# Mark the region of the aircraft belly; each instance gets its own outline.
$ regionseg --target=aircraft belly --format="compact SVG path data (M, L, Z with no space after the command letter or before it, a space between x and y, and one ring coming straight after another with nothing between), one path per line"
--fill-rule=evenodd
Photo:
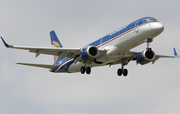
M80 62L75 63L77 64L72 63L74 64L70 64L72 65L68 68L68 72L72 73L75 72L79 72L81 68L84 64Z

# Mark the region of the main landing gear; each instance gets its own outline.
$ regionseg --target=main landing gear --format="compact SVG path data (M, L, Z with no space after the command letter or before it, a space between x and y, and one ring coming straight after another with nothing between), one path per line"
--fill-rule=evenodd
M122 68L117 70L118 77L119 75L120 77L123 73L123 76L127 76L128 74L128 70L123 68L123 65Z
M130 60L130 58L124 58L122 59L121 60L121 69L120 67L117 71L117 75L119 76L123 76L121 75L126 76L128 75L128 70L123 68L125 67L124 66L128 64Z
M83 67L85 66L81 67L80 71L82 75L83 74L86 72L86 74L90 74L91 72L91 68L89 67Z

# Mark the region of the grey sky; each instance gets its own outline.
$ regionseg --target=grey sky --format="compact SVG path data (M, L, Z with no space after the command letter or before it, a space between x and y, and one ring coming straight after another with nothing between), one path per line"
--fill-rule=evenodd
M159 59L154 65L148 64L143 66L138 65L134 62L129 63L126 67L129 71L128 77L118 77L116 72L120 65L93 68L91 75L82 75L79 73L71 74L51 73L46 69L36 68L17 65L15 63L20 62L43 63L52 64L53 60L53 56L41 55L35 59L35 55L27 51L8 49L4 47L3 43L0 43L1 62L0 67L0 113L3 114L37 114L41 113L46 114L52 113L55 114L59 113L68 114L97 114L101 113L106 114L112 113L113 114L153 114L161 113L166 114L172 113L176 114L180 113L180 75L180 59ZM164 32L154 39L154 42L150 45L156 53L172 55L173 51L172 48L175 47L180 55L179 35L180 27L180 17L178 13L180 9L179 5L180 1L176 0L128 0L130 1L115 0L55 0L0 0L0 35L10 44L18 45L41 46L51 47L49 33L51 30L55 30L61 42L64 47L81 47L117 29L142 17L149 16L154 17L163 23L165 27ZM144 44L132 50L137 51L145 49L146 45Z

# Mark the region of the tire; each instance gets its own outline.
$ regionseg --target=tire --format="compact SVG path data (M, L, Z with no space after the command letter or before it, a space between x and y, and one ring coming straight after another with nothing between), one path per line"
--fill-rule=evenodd
M84 74L86 70L85 67L81 67L80 71L82 75L83 74Z
M122 69L118 69L117 72L118 76L121 76L122 74Z
M126 69L124 69L123 74L125 76L129 75L128 74L128 70Z
M89 67L86 68L86 73L89 74L91 73L91 68Z

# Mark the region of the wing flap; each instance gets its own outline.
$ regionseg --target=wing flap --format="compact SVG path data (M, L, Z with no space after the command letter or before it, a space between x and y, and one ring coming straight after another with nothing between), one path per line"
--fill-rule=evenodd
M37 67L46 68L52 69L53 68L57 68L59 66L57 65L52 65L40 64L26 63L15 63L17 64L24 65Z
M47 48L40 49L42 48L40 48L32 49L33 48L29 49L29 52L35 53L39 55L40 54L55 55L60 57L64 56L67 57L69 56L70 58L74 58L75 56L80 54L81 51L80 50L82 49L78 48L51 48L53 49Z

